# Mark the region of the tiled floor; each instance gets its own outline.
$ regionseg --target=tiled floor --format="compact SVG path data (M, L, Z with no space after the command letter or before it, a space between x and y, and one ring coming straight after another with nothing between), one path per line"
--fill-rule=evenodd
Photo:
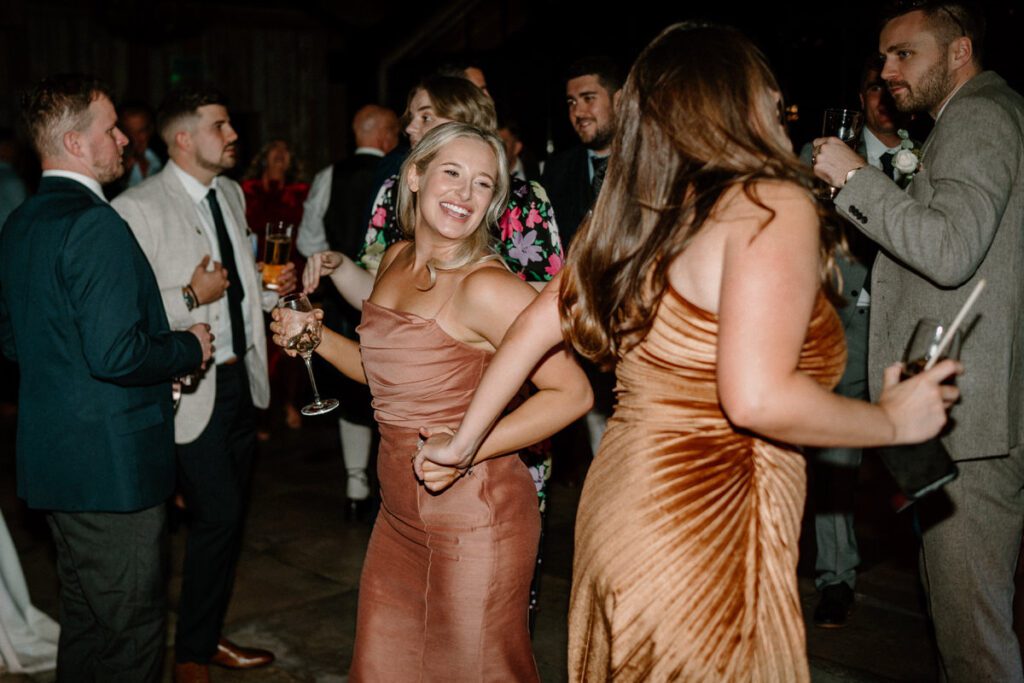
M254 683L284 681L342 682L351 657L359 572L369 533L368 524L346 520L342 464L332 419L310 420L302 431L279 430L270 441L260 445L243 554L225 632L242 644L271 648L278 656L276 664L266 669L242 673L214 670L214 681ZM858 528L865 564L857 585L858 605L848 628L837 630L808 629L808 645L814 681L935 680L933 648L921 607L914 568L914 539L909 520L886 511L884 477L868 464L864 471ZM565 681L565 618L571 570L572 523L579 487L557 482L552 488L545 540L545 558L540 610L533 642L543 681ZM0 426L0 505L17 545L35 605L56 615L57 593L52 551L44 520L26 509L14 495L13 425L9 419ZM805 530L799 590L808 621L816 599L811 578L813 538ZM184 530L180 529L172 536L174 576L170 585L172 606L177 597ZM0 681L52 681L52 673L26 677L0 674Z

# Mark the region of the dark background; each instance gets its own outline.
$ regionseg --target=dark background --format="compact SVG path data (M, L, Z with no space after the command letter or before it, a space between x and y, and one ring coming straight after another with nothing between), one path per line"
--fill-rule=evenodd
M156 105L169 87L186 79L212 82L227 93L246 159L271 135L289 139L309 174L351 150L350 116L360 105L377 100L402 113L408 90L420 76L444 61L469 60L484 68L501 116L518 120L531 153L542 159L547 146L558 148L574 142L565 112L562 70L572 59L588 54L607 53L627 68L641 48L669 23L689 19L713 20L738 26L764 50L779 77L787 102L797 108L791 131L797 146L816 134L824 106L856 105L857 78L865 57L876 50L880 2L807 1L751 4L725 0L697 4L638 1L617 4L614 13L584 3L532 0L425 2L362 0L358 2L128 1L6 0L0 4L0 127L16 124L15 93L33 80L60 71L91 72L110 82L120 99L140 99ZM1000 72L1019 91L1024 83L1024 68L1017 52L1024 34L1024 0L992 0L984 4L989 19L988 66Z

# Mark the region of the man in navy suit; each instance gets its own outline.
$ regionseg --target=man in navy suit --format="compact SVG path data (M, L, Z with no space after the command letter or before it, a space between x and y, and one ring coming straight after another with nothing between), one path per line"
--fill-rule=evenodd
M121 150L128 140L116 127L116 114L107 90L95 80L84 76L57 76L43 80L23 97L22 109L44 169L38 193L13 213L0 234L0 340L4 352L21 366L17 450L18 494L33 508L45 510L56 546L61 591L58 681L157 681L164 649L165 583L162 566L165 501L173 490L175 475L171 378L192 371L210 358L212 337L206 324L171 333L153 272L127 225L103 199L101 185L123 174Z

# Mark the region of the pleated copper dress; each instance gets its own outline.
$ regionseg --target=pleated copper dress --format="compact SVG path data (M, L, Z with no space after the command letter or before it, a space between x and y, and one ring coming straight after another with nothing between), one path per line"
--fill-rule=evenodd
M772 681L791 683L809 680L804 631L797 589L798 540L806 486L804 457L795 449L733 429L720 408L716 385L717 318L670 290L664 296L649 334L619 362L617 370L617 406L585 482L577 517L570 627L569 665L571 681ZM845 365L845 344L840 321L824 296L818 297L798 366L826 387L835 386Z
M483 462L442 494L431 494L415 480L411 463L421 425L458 425L492 354L453 339L433 320L366 302L359 331L363 361L382 438L377 463L383 503L371 536L360 582L356 640L349 680L370 683L539 681L528 630L529 590L541 532L535 484L521 459L513 454Z

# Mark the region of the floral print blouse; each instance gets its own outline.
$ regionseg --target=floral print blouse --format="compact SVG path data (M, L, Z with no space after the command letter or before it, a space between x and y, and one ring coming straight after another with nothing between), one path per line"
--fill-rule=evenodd
M498 252L512 272L525 281L549 282L562 268L563 254L553 209L546 192L539 183L525 181L512 177L508 205L494 232ZM388 179L380 188L373 206L370 223L356 263L375 272L387 248L403 238L396 211L397 175Z

